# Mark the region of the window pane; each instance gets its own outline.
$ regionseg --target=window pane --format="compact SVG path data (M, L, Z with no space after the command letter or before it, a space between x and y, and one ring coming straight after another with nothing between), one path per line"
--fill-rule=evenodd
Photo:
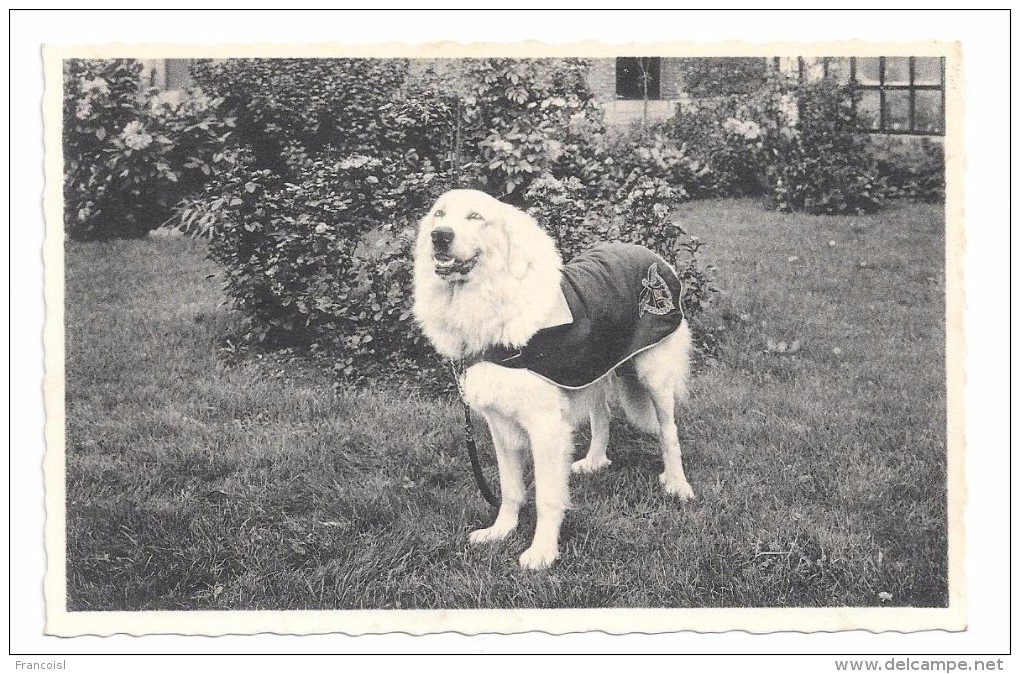
M868 57L864 58L858 58L856 62L856 80L862 84L872 84L876 85L880 83L879 76L879 58L875 57Z
M839 84L845 84L849 82L850 72L850 58L844 58L832 57L827 59L827 76L831 79Z
M941 58L917 57L915 60L915 84L941 85L942 64Z
M787 76L794 77L798 75L800 66L799 64L800 60L799 57L778 57L778 68L781 73L785 73Z
M642 100L645 96L645 85L647 85L647 97L653 100L660 99L660 58L639 57L622 57L616 59L616 88L617 98L635 100Z
M942 91L920 90L915 92L915 131L921 133L944 133L944 115L942 107Z
M860 100L858 104L858 111L861 122L862 128L873 130L879 130L880 126L880 92L877 90L866 90L862 92Z
M886 57L885 61L884 84L903 85L909 85L910 81L909 57Z
M910 131L910 92L906 90L894 90L885 92L885 131Z
M803 71L805 81L817 81L823 79L824 75L824 66L822 58L812 57L802 57Z

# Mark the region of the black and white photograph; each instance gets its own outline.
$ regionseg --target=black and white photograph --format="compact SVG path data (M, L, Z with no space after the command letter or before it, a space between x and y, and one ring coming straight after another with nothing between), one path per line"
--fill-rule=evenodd
M322 37L324 18L368 18L357 12L308 12L309 37L208 38L211 24L241 12L194 12L197 39L108 38L102 31L39 45L45 150L45 329L45 449L34 469L45 493L44 556L34 567L45 616L34 629L66 652L164 652L174 638L202 652L336 652L326 642L367 653L405 635L404 653L459 634L463 649L495 652L489 637L559 653L585 635L607 640L596 651L646 634L649 652L752 653L769 637L787 653L826 653L817 643L877 643L862 653L931 651L938 630L947 647L984 629L987 588L1002 560L970 545L997 527L982 504L1009 494L983 488L982 470L1008 462L1008 449L972 440L975 344L966 328L988 298L964 291L965 254L973 253L975 158L964 144L974 52L946 31L933 40L887 26L878 40L764 29L760 40L718 26L751 12L718 12L716 32L662 38L661 21L643 38L587 38L492 41L491 32L417 39L381 30ZM515 18L552 12L424 12L417 16ZM24 503L12 469L12 521ZM732 650L714 641L739 632L746 645ZM648 12L693 22L709 13ZM797 12L760 13L789 21Z
M961 372L947 369L947 311L959 311L947 289L946 139L952 128L957 52L953 44L889 44L885 51L808 43L770 53L705 55L689 46L563 51L554 56L416 51L403 56L245 55L75 49L47 53L60 102L61 221L50 223L50 264L61 264L63 368L63 429L51 427L50 487L64 502L63 567L47 578L55 632L146 631L145 616L173 614L188 633L188 612L256 613L269 626L276 611L327 612L320 625L357 631L362 612L425 632L451 625L482 630L521 609L536 610L515 629L649 629L649 620L584 609L654 609L651 631L697 620L697 609L775 609L766 623L725 611L707 629L962 627L961 593L952 576L955 448L946 394ZM902 608L930 609L903 623ZM565 619L543 609L581 610Z

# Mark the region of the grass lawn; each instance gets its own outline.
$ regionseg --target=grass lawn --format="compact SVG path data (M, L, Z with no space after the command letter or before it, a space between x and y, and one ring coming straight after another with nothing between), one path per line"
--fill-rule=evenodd
M458 406L401 391L335 391L324 373L265 357L229 364L221 344L237 328L201 244L183 238L66 245L68 610L384 608L801 606L882 604L940 606L947 602L947 544L942 207L894 203L873 217L819 217L770 213L751 201L691 202L677 212L682 225L704 241L723 293L694 327L720 335L716 357L700 357L690 400L679 423L687 472L698 498L682 506L664 495L656 479L661 464L656 441L614 423L608 471L572 478L573 506L562 529L561 558L549 572L523 573L515 562L534 531L534 510L526 507L519 531L503 544L469 548L468 531L489 524L492 513L475 490L462 439ZM481 445L486 462L495 463L486 439Z

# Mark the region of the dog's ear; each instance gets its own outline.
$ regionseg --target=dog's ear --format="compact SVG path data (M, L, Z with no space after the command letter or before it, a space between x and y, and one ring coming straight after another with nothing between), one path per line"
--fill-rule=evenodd
M512 276L519 279L523 278L531 267L537 242L537 235L541 231L535 219L527 213L510 205L502 204L501 224L508 243L507 250L507 267Z

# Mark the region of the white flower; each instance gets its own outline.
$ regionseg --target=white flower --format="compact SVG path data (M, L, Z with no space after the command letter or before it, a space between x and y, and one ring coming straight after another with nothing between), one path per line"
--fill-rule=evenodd
M329 231L329 227L324 223L319 223L315 228L315 233L319 234L323 234Z
M90 80L81 79L81 89L83 93L87 94L93 91L97 92L101 95L108 95L110 91L109 83L104 79L100 77L97 77Z
M786 123L791 125L795 124L799 116L797 100L792 94L788 93L782 95L780 102L780 113L784 116Z
M338 168L345 170L356 169L368 166L369 168L373 168L381 164L379 160L363 155L359 155L355 154L345 158L338 163Z
M144 128L139 120L133 120L126 125L120 136L127 147L133 150L140 150L150 145L152 141L152 136L145 132Z
M563 147L561 142L557 140L548 140L546 143L546 149L552 162L557 160L563 155Z
M577 133L584 129L587 125L588 121L583 111L581 112L576 112L569 117L567 124L570 131Z
M152 96L149 103L151 111L156 114L164 114L169 111L180 107L183 101L183 93L178 90L165 91L160 92Z
M76 110L75 115L79 120L84 120L91 116L92 112L91 104L86 100L79 100L76 105Z
M729 118L723 122L723 128L731 133L738 135L748 140L757 140L761 135L761 129L759 125L752 120L744 121L734 118Z

